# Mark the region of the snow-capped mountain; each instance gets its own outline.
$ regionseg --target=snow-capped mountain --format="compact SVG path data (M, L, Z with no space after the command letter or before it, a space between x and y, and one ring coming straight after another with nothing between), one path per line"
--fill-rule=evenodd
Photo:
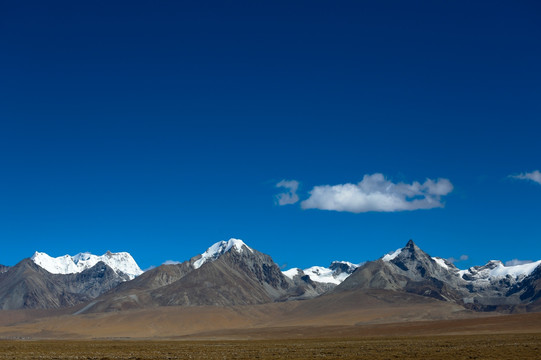
M213 261L217 259L222 255L232 249L240 253L241 253L246 249L251 252L254 251L249 247L240 239L232 238L227 241L221 241L214 244L210 247L202 254L200 258L193 263L193 267L196 269L200 268L204 263Z
M99 262L92 267L77 273L63 274L53 274L31 260L27 258L0 274L0 309L4 310L36 308L43 309L66 307L89 301L129 280L129 276L123 273L119 274L103 262Z
M183 262L165 264L143 273L129 253L108 253L101 256L83 253L72 256L67 255L55 258L39 252L11 267L0 267L0 309L43 308L56 308L70 306L92 301L85 311L92 312L109 311L156 306L245 305L313 298L325 294L333 296L340 292L349 291L353 294L361 294L372 289L384 290L399 298L413 294L455 303L468 309L487 311L536 311L541 308L541 261L506 267L502 262L494 260L484 265L461 270L445 259L428 255L411 240L402 248L389 253L374 261L358 264L337 260L328 267L314 266L303 270L295 268L282 272L269 255L264 254L250 247L241 240L232 238L212 245L204 252Z
M74 256L66 255L54 258L43 252L37 252L30 258L33 262L49 272L53 274L72 274L79 273L96 265L100 261L112 268L115 272L127 275L130 280L143 273L131 255L126 252L111 253L110 250L100 257L87 252L78 254Z
M442 300L455 302L472 309L483 310L501 309L523 304L523 300L530 289L519 285L523 283L534 282L531 278L536 269L541 269L541 261L528 264L512 266L504 266L501 261L491 261L483 266L472 267L466 270L460 270L452 263L442 258L429 256L410 240L405 247L385 255L379 259L365 264L336 288L336 292L351 289L365 289L370 288L403 291L436 298Z
M312 281L323 283L339 284L349 276L359 265L344 261L333 261L329 268L318 266L314 266L303 270L296 268L281 272L287 277L292 280L296 275L308 275ZM221 241L214 244L203 253L193 263L193 268L198 269L205 263L214 261L232 249L241 255L245 250L254 254L254 250L248 246L245 242L239 239L232 238L227 241Z
M505 279L513 283L519 282L528 276L541 264L541 260L539 261L524 264L509 266L505 266L500 260L492 260L482 266L475 266L465 270L460 270L452 263L445 259L438 257L430 257L438 266L452 274L466 281L479 288L485 287L491 283L501 281ZM402 251L407 248L402 248L385 255L380 259L385 262L391 262L401 255Z
M288 278L293 280L295 276L301 276L307 275L312 281L322 283L328 283L337 285L344 281L360 265L345 261L333 261L329 268L319 266L315 266L302 270L298 268L294 268L284 271L283 274Z
M217 305L222 306L260 304L278 301L286 301L294 299L308 299L319 295L330 288L327 284L314 283L307 277L292 280L283 275L278 266L271 257L252 248L239 239L230 239L213 244L203 253L183 262L171 262L150 270L133 280L122 284L113 291L97 299L94 304L85 309L86 312L117 311L128 308L134 308L164 306L202 306Z
M520 282L533 273L534 270L541 264L541 260L525 264L506 266L499 260L492 260L482 266L475 266L465 270L460 270L453 264L445 259L438 257L431 257L432 260L444 270L456 277L464 280L469 288L479 291L487 288L491 286L499 286L503 282L510 286ZM399 249L391 253L384 255L381 259L386 262L390 262L401 254L403 249Z
M534 262L525 264L510 266L505 266L500 260L491 260L485 265L472 267L466 270L459 270L458 273L463 279L471 281L475 283L479 286L504 279L508 279L514 282L519 282L528 276L532 274L535 269L541 264L541 260Z

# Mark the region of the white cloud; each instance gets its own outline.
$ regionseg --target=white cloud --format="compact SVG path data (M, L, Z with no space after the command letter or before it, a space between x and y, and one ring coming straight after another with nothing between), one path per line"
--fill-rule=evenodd
M169 260L165 261L162 265L175 265L180 264L182 263L178 261Z
M534 262L530 260L522 260L514 259L505 262L505 266L512 266L528 264Z
M518 179L526 180L530 180L538 183L541 184L541 173L539 170L535 170L535 171L528 173L523 173L516 175L510 175L510 177Z
M299 201L299 197L296 193L299 185L299 182L295 180L283 180L276 184L276 188L285 188L287 191L283 193L277 194L276 199L279 205L284 205L293 204Z
M464 254L457 258L459 259L452 257L447 259L449 262L454 263L462 261L465 261L469 259L469 256Z
M384 212L390 212L444 207L440 196L445 196L453 190L453 186L449 180L441 178L436 180L428 179L423 183L415 182L410 184L402 183L394 183L388 180L380 172L370 175L364 175L363 180L356 184L348 183L344 184L315 186L310 192L310 197L301 203L302 209L315 209L341 211L357 213L373 211Z

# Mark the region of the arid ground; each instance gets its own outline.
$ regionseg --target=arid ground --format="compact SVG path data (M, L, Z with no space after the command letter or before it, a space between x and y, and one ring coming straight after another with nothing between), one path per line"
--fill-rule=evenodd
M356 339L339 338L329 339L234 341L73 341L0 341L0 359L188 359L434 359L539 359L541 352L541 334L501 335L396 337L387 337Z
M448 303L424 300L392 303L377 301L378 293L371 293L360 306L348 298L334 297L323 301L278 303L244 307L163 307L106 313L76 314L78 309L18 311L0 311L0 359L357 359L541 359L541 313L505 314L470 312Z

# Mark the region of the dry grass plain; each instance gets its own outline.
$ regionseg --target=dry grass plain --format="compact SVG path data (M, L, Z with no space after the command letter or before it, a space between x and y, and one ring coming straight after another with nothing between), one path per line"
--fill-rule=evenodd
M331 339L265 340L243 341L103 341L16 341L8 340L0 341L0 360L7 359L154 359L301 359L458 359L539 359L541 355L541 334L500 334L494 335L399 337L391 338L387 337L352 339L339 338Z
M458 305L418 296L377 291L355 293L351 292L331 295L307 301L296 301L256 305L234 306L197 306L191 307L177 306L137 309L103 313L78 314L78 309L67 309L51 311L19 310L0 312L0 338L13 337L28 337L34 339L67 339L123 338L156 339L176 338L210 332L213 338L227 336L238 331L234 339L243 340L247 331L249 339L281 336L282 331L299 334L294 328L300 328L301 338L308 331L311 337L328 337L326 327L341 327L348 328L355 333L360 328L355 325L366 325L386 323L408 323L412 322L490 317L490 315L468 311Z
M402 295L395 300L386 292L367 292L359 294L338 294L304 302L275 303L255 306L211 307L165 307L105 313L77 314L77 309L66 309L55 311L0 311L0 359L232 359L541 359L541 313L529 313L506 315L495 313L475 313L451 304L428 299Z
M140 359L312 359L508 359L541 359L541 313L525 314L431 321L406 321L395 323L344 325L307 326L253 327L207 331L175 336L163 341L158 337L153 338L107 339L68 339L54 332L43 331L15 340L5 337L0 342L0 359L41 359L45 360L78 359ZM44 340L44 338L57 338L54 340Z

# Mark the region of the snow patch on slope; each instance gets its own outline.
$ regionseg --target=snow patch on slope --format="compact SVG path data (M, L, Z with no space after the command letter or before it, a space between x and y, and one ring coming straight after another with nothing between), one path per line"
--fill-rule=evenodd
M383 261L388 262L392 260L398 256L402 251L402 248L400 248L393 252L385 255L382 258Z
M432 257L432 258L438 265L447 270L449 270L449 266L446 263L444 259L437 257Z
M112 253L109 251L100 257L87 252L78 254L74 256L66 255L54 258L43 252L37 252L30 258L34 263L53 274L68 274L79 273L94 266L101 261L113 269L117 273L121 272L127 275L131 279L143 273L131 255L126 252Z
M254 251L241 240L232 238L227 241L221 241L214 244L205 251L198 260L193 263L194 270L200 268L204 263L218 259L221 255L227 252L232 248L241 254L243 251L243 246L247 248L250 252Z
M300 274L302 275L303 271L299 268L293 268L282 272L284 275L285 276L292 280L293 280L294 277Z

